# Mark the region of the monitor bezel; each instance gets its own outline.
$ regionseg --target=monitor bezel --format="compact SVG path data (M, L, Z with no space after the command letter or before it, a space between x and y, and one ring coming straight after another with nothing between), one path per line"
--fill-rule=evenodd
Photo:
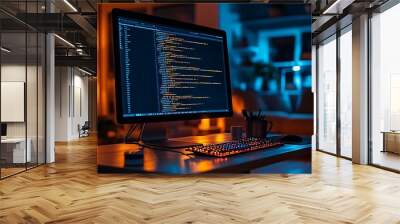
M123 124L135 123L152 122L187 120L222 117L231 117L233 113L232 104L232 99L230 75L226 33L225 31L212 28L165 18L119 9L112 9L112 21L114 56L115 88L116 104L116 114L118 123ZM139 20L146 22L156 23L162 25L166 25L210 34L222 36L223 40L225 72L226 83L228 102L228 112L215 112L203 113L183 114L163 115L153 116L127 117L123 116L121 91L120 86L120 72L121 74L120 61L119 47L118 19L120 17L128 18Z

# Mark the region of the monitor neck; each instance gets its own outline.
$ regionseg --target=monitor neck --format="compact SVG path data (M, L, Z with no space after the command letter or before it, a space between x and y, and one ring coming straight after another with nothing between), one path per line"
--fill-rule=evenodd
M143 123L139 123L141 124L136 124L131 127L125 137L125 142L132 144L138 144L143 146L156 148L160 149L183 148L200 145L199 143L190 142L172 141L168 140L167 131L167 127L154 123L147 124Z
M168 138L167 135L167 128L159 125L155 124L138 123L131 126L127 133L125 137L125 142L128 143L136 143L150 141L156 141L165 140Z

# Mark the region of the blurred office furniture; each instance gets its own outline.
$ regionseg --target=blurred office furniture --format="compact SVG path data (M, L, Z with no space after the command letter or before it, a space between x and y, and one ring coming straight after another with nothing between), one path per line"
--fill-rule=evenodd
M79 138L84 137L90 136L89 135L90 126L89 121L85 121L85 122L81 127L78 123L78 128Z
M382 132L383 134L383 152L390 152L398 154L400 154L400 131L385 131L387 132Z
M32 141L30 138L24 139L26 138L6 138L1 140L1 147L2 151L1 152L1 159L5 161L5 164L24 164L27 162L31 162L31 156L32 158L31 149ZM27 147L24 145L27 144ZM26 148L26 152L25 149Z

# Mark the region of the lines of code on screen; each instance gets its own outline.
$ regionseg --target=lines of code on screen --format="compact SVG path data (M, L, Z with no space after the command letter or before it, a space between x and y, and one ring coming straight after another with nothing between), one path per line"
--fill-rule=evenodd
M155 116L198 113L228 112L229 108L224 59L224 49L223 38L220 36L194 32L180 28L170 27L123 18L119 18L118 25L119 29L120 79L120 86L123 115L125 117Z

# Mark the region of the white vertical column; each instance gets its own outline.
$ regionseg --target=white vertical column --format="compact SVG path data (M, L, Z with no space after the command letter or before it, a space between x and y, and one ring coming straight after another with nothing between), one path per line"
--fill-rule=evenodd
M352 92L353 96L352 107L352 159L354 163L361 164L368 164L368 15L362 15L354 19L353 18L352 31L353 31L352 38L352 71L353 75L352 84Z
M51 163L55 161L55 147L54 143L55 129L55 49L54 34L46 34L46 64L47 62L46 69L46 147L46 163Z
M55 162L55 146L54 142L55 130L55 41L53 32L46 35L46 95L46 163L50 163ZM54 12L54 6L50 1L46 1L46 12Z

